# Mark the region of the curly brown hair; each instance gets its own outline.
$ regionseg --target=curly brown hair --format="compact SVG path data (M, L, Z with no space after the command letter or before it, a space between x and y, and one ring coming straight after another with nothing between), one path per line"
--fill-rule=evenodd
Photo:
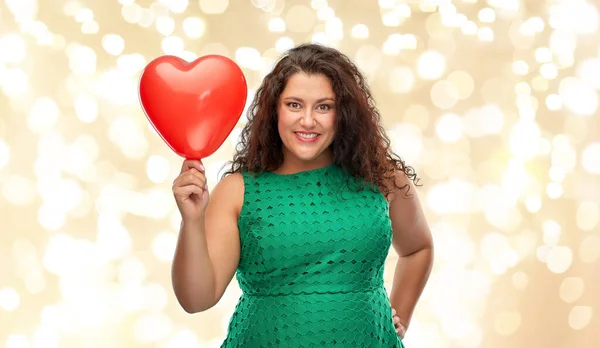
M248 121L241 132L240 139L230 168L223 176L237 172L259 173L277 170L283 163L282 141L278 132L277 121L277 107L280 96L284 89L289 78L296 73L303 72L307 74L322 74L330 79L336 98L335 136L331 145L334 163L352 176L359 189L364 189L364 183L380 188L386 197L395 188L411 188L408 184L398 186L395 175L397 171L401 171L418 186L417 175L412 167L406 165L404 161L390 150L390 142L380 121L380 115L365 79L357 67L346 55L335 49L316 44L304 44L291 49L278 61L273 70L264 78L248 111Z

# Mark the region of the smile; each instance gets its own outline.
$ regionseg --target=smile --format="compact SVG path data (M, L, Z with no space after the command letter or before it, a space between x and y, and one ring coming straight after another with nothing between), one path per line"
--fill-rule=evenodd
M295 132L295 134L299 140L306 142L311 142L316 140L319 135L318 133L310 132Z

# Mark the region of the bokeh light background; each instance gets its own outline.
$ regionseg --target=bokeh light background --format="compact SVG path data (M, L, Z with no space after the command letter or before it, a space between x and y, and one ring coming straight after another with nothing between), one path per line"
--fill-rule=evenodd
M395 150L417 169L424 185L419 191L436 240L436 264L405 341L409 347L600 347L600 119L598 115L600 79L599 1L570 0L354 1L222 0L80 0L2 0L0 10L0 344L8 348L103 347L218 347L240 292L235 279L219 304L208 312L189 316L178 306L170 284L170 268L180 220L170 189L181 163L150 127L138 103L137 86L141 70L151 59L166 53L191 59L204 54L222 54L235 60L245 70L251 95L282 51L302 42L319 42L336 47L349 55L368 76ZM244 118L219 151L205 161L213 188L224 163L231 158ZM386 285L390 290L396 256L392 249L387 262Z

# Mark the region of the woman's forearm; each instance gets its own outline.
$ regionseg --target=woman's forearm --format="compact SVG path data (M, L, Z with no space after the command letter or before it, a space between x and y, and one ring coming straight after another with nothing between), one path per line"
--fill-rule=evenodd
M193 313L203 311L213 306L215 298L215 278L213 266L209 256L205 232L205 223L204 219L193 223L188 223L182 222L172 266L171 274L174 291L177 299L184 310L189 313Z
M399 257L396 265L390 299L391 307L395 309L402 324L407 329L410 322L417 303L422 293L430 275L433 262L433 247L428 247L406 256Z

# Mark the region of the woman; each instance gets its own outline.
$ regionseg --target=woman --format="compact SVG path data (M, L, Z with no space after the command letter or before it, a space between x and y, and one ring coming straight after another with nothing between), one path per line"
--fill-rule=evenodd
M222 347L300 347L317 346L368 347L403 347L402 340L417 302L429 276L433 255L432 239L417 196L410 193L416 178L414 171L390 151L389 141L379 123L379 115L365 81L354 64L338 50L308 43L292 49L279 61L258 90L231 167L209 196L202 163L186 159L173 186L174 195L183 219L172 270L174 291L182 307L189 313L206 311L219 301L235 273L243 293L229 324L228 333ZM383 267L391 244L399 255L391 294L388 299L383 280Z

